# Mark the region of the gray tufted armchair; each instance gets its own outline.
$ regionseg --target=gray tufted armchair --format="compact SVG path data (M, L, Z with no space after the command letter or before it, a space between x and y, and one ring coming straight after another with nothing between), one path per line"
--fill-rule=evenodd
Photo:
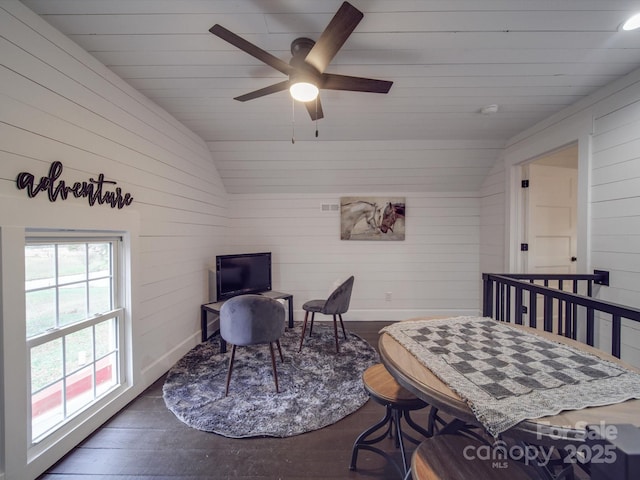
M333 316L334 331L336 346L336 352L339 353L339 349L337 325L337 318L339 318L345 340L347 337L342 317L342 314L348 311L355 276L351 276L344 282L334 290L326 300L311 300L303 304L303 310L305 310L305 315L300 344L299 351L301 351L307 326L307 322L309 311L312 314L311 319L310 331L309 336L312 332L315 313L320 313Z
M276 391L279 393L278 381L273 343L277 345L281 361L283 361L283 357L279 339L285 331L285 310L283 305L276 300L260 295L241 295L227 300L223 305L220 311L220 334L223 339L232 345L226 382L225 397L228 394L234 359L237 346L244 346L269 343Z

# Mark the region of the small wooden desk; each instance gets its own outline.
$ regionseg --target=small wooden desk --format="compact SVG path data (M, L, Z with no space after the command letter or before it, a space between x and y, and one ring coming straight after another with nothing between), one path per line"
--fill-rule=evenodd
M524 421L506 431L504 435L533 444L552 446L572 444L578 445L583 443L586 424L601 425L630 424L640 427L640 400L630 400L625 402L606 406L564 411L557 415ZM404 347L388 334L384 333L379 337L379 349L382 362L397 381L401 385L426 402L456 418L472 425L480 425L468 405L444 383L437 378L428 368L423 365ZM552 340L566 344L639 372L640 370L602 351L576 341L554 334L516 325L510 325L514 328L521 328Z
M226 300L225 301L215 302L204 304L201 305L201 341L204 342L209 338L207 320L207 314L210 313L219 314L222 307ZM278 300L280 299L287 300L288 304L288 327L292 329L294 325L293 320L293 295L291 294L271 290L258 293L261 295ZM221 351L226 353L226 342L221 338Z

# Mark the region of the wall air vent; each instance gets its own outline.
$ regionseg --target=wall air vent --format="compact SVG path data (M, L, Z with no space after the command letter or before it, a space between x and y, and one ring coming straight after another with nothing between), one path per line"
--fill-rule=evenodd
M335 212L339 211L339 205L337 204L323 204L325 203L321 204L321 211L324 212Z

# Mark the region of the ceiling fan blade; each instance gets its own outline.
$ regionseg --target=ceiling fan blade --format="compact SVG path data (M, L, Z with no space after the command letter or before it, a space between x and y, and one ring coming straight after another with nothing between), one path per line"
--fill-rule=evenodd
M334 16L323 32L318 40L306 56L305 61L322 73L356 27L363 17L363 13L347 2L344 2Z
M293 69L288 63L278 58L244 39L218 24L216 24L208 30L215 35L266 64L283 73L289 75Z
M243 102L285 90L289 89L289 80L284 81L269 86L234 98L236 100Z
M378 80L374 79L357 77L332 74L322 74L321 81L321 88L325 89L367 92L376 93L388 93L393 83L392 81Z
M305 106L310 116L313 121L324 118L320 97L318 96L316 99L308 102L305 102Z

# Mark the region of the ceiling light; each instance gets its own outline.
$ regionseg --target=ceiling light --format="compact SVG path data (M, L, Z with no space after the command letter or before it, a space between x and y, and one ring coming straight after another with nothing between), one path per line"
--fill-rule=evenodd
M295 82L297 83L292 83L289 90L291 95L294 99L302 102L306 102L310 101L315 100L318 95L319 91L318 87L312 83L306 82Z
M640 28L640 13L638 13L629 18L622 26L621 29L627 31L632 30Z

